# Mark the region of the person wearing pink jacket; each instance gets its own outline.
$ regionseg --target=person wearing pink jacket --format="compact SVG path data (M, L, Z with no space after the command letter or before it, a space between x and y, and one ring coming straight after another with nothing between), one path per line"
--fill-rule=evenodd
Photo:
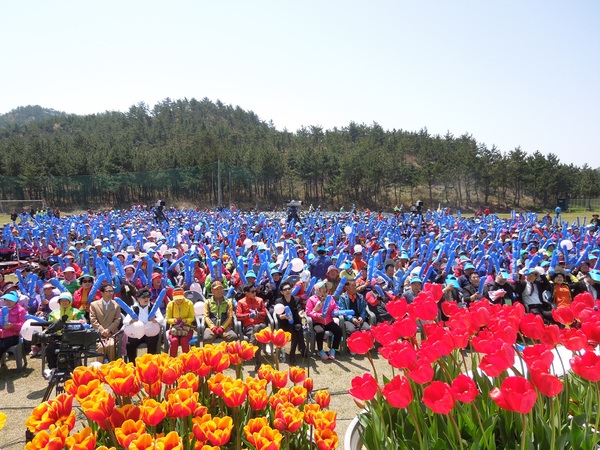
M1 317L0 320L0 359L5 352L11 347L18 344L20 331L22 326L25 321L25 316L27 312L19 303L18 305L19 298L16 292L12 291L3 295L4 305L0 310Z
M334 299L327 294L327 283L323 281L315 284L316 294L308 298L306 308L306 314L313 319L313 330L315 334L315 340L320 357L324 360L330 359L335 361L335 354L339 347L343 333L341 327L333 320L333 312L339 309ZM330 352L326 353L323 349L323 344L325 331L330 331L333 335Z

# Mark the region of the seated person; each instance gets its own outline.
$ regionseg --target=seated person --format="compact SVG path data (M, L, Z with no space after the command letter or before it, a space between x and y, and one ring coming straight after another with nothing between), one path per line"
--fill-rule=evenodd
M191 339L194 331L192 326L195 320L194 306L192 302L185 298L183 289L176 287L173 291L173 301L168 304L166 310L166 322L170 325L169 338L170 345L169 350L170 356L175 357L177 356L179 346L181 346L183 352L187 353L190 347L189 342Z
M370 330L370 326L367 322L367 304L364 296L356 291L356 284L355 280L348 280L345 286L346 292L339 297L338 306L341 310L352 310L354 314L343 317L345 327L348 336L349 336L356 331L363 330Z
M493 282L485 284L483 292L483 296L488 299L493 303L506 304L512 304L514 296L514 290L509 281L510 275L507 271L501 270L496 276ZM498 291L504 291L504 295L503 293Z
M267 313L263 299L256 295L257 290L253 284L248 283L243 287L244 297L238 301L236 308L236 317L242 322L243 335L247 337L249 342L254 345L258 345L254 334L267 327L266 322ZM259 345L255 357L255 368L257 371L261 364L261 349Z
M76 321L82 323L86 323L84 312L72 307L72 295L68 292L63 292L58 296L59 309L52 311L48 317L48 321L54 323L59 321L66 316L66 321L71 322ZM51 378L52 370L57 368L57 357L56 352L59 346L57 342L49 342L45 348L45 355L48 365L48 369L45 370L43 375L47 379ZM58 330L56 334L62 334L62 330Z
M164 325L165 321L160 309L157 310L155 315L152 319L148 319L149 314L155 303L150 301L150 292L148 288L143 288L138 291L136 300L132 308L139 318L135 319L128 314L124 320L125 325L139 321L145 324L151 321L159 325ZM140 345L145 343L147 346L147 354L158 354L158 346L160 338L160 333L153 336L144 335L142 338L136 338L128 337L126 345L127 361L135 364L135 359L137 355L137 349Z
M306 314L313 319L313 330L315 334L315 340L319 356L324 360L330 359L335 361L335 354L339 347L343 332L340 326L333 320L333 311L339 309L334 299L330 299L327 309L324 311L326 300L328 296L327 291L327 281L322 281L314 285L317 293L308 299L306 307ZM329 355L323 350L323 346L325 331L330 331L333 335L331 347Z
M91 303L89 307L90 325L99 331L101 337L101 341L97 346L97 352L104 354L104 357L99 357L97 361L103 362L106 357L110 362L116 358L116 352L114 336L119 330L121 325L121 309L117 303L113 300L114 294L114 287L110 284L104 284L99 289L102 297L101 300L96 300Z
M19 298L15 292L8 292L1 297L4 302L4 307L8 308L7 314L2 312L0 308L0 312L3 316L2 322L0 324L0 359L9 348L18 344L20 339L19 335L22 326L25 321L25 317L27 312L22 306L18 304Z
M385 291L382 297L376 288L368 292L367 292L365 297L369 310L375 314L377 324L384 322L392 323L394 319L387 310L385 306L390 300L389 296ZM380 285L380 287L386 283L384 279L378 276L379 281L373 279L373 286ZM381 284L378 284L380 280Z
M222 338L228 342L238 339L238 337L233 328L234 323L233 318L233 305L231 300L224 297L224 290L223 285L219 280L211 284L211 291L212 295L207 300L204 306L204 315L205 327L203 339L205 344L214 342L215 338Z
M278 320L279 328L291 333L291 344L289 362L290 365L296 365L296 349L298 348L303 357L307 357L307 348L305 343L302 323L302 319L300 312L304 312L300 298L292 296L292 285L289 281L285 281L280 286L281 297L277 299L276 304L282 304L284 307L289 306L291 313L291 317L284 313L278 315ZM289 322L291 318L293 323Z

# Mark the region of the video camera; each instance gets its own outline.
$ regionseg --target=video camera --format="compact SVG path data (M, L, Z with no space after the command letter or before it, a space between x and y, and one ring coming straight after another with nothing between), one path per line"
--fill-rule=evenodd
M290 208L292 207L296 207L296 208L303 205L303 201L299 201L291 200L290 201L286 203L286 207Z
M290 201L286 203L287 211L288 216L287 221L290 222L294 219L297 223L301 223L301 219L298 215L298 206L302 206L303 202L301 201L290 200Z
M38 326L46 329L40 333L34 333L31 341L32 345L38 345L52 343L61 343L60 347L63 347L75 350L81 350L86 349L96 342L100 337L98 330L86 328L84 324L78 323L69 323L66 315L56 322L33 322L31 326Z

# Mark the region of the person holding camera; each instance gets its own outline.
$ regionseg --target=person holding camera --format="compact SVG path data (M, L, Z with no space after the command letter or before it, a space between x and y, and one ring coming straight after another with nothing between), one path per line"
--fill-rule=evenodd
M81 323L86 323L84 316L84 312L72 307L72 295L68 292L63 292L58 296L59 309L52 311L48 317L48 322L56 323L66 317L65 321L77 321ZM49 342L45 348L45 355L48 365L48 369L45 370L43 375L45 379L50 379L52 375L53 370L57 368L57 356L56 352L59 345L57 342ZM63 333L60 330L56 332L59 335Z
M105 356L110 361L114 360L116 356L116 351L114 335L118 332L121 325L121 308L114 300L114 287L110 284L104 284L99 288L102 298L92 302L89 307L90 325L99 332L102 340L97 346L97 352L102 353L104 357L99 357L98 361L103 363Z

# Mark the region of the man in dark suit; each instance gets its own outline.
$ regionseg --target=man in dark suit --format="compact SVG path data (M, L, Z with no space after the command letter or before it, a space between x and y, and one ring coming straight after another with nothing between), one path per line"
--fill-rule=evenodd
M114 287L108 283L100 287L100 291L102 296L101 300L93 301L90 306L90 322L91 326L99 331L102 341L97 346L97 351L104 354L109 361L116 359L115 343L114 336L120 328L122 319L119 305L113 300L114 294ZM98 357L100 362L104 361L104 357Z

